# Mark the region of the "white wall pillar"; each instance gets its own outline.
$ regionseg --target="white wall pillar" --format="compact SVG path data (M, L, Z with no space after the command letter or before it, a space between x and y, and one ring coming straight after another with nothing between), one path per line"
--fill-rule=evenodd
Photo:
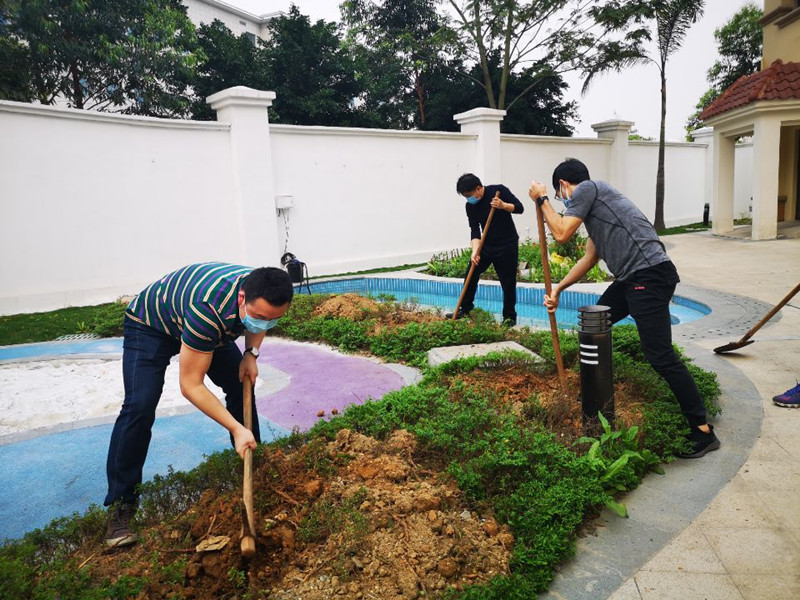
M477 135L476 175L487 185L491 183L498 183L502 181L502 166L500 144L500 123L506 115L506 111L487 108L477 108L466 112L458 114L453 117L461 127L462 133Z
M260 91L238 85L207 97L207 101L216 112L218 121L229 123L235 203L239 218L243 263L253 267L276 266L279 262L279 245L277 237L277 217L275 201L270 134L267 110L276 96L275 92Z
M763 114L756 117L754 125L754 149L752 234L751 239L755 240L772 239L777 238L777 204L779 184L780 144L781 123L779 118L767 114Z
M715 130L713 144L713 187L711 208L712 232L719 235L727 234L733 231L734 211L734 189L735 137L727 137Z
M628 135L635 122L619 120L608 120L603 122L591 125L599 138L612 140L611 150L609 155L608 180L612 185L624 193L629 193L627 177L628 169Z
M694 143L706 145L703 191L704 204L707 203L711 205L713 197L714 185L713 186L714 162L714 130L710 127L704 127L691 132L694 139Z

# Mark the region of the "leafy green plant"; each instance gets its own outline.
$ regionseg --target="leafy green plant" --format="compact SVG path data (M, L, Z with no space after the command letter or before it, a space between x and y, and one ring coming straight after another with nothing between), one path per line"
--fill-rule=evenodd
M635 488L641 476L649 470L664 474L663 470L660 466L658 457L647 449L639 450L638 435L638 427L634 426L629 429L623 427L619 430L612 431L610 424L601 412L597 414L603 432L599 438L582 437L575 444L591 444L585 456L589 468L597 474L600 482L607 494L605 505L622 517L627 517L627 508L614 500L614 493Z

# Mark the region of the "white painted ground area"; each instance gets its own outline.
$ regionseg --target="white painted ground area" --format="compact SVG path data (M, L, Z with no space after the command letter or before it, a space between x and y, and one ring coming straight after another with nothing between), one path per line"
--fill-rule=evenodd
M124 398L121 359L114 360L69 358L63 359L10 363L0 366L0 436L95 418L110 418L118 414ZM178 365L175 359L167 369L163 392L157 411L157 416L168 416L197 410L181 395L178 382ZM259 365L260 373L256 386L256 396L272 393L288 385L289 375L265 365ZM223 397L223 391L206 378L206 385L219 398Z

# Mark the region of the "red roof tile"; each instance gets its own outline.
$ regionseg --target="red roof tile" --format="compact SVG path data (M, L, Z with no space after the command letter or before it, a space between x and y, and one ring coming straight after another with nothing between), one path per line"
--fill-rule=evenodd
M700 114L700 119L704 120L760 100L800 99L800 63L794 62L783 63L779 58L766 69L750 75L741 77L729 87L710 105Z

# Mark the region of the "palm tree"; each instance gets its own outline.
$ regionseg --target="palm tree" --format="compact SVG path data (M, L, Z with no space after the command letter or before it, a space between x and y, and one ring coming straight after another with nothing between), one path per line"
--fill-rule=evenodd
M661 81L661 112L659 142L658 162L656 182L656 207L654 225L658 231L665 229L664 218L664 184L666 103L667 98L666 75L666 67L668 60L681 46L689 29L703 13L706 0L657 0L647 3L650 17L655 21L657 38L658 58L653 58L643 53L630 53L615 65L609 66L602 66L589 74L582 89L587 90L590 82L594 76L610 69L620 71L624 68L647 62L655 64L659 70Z

